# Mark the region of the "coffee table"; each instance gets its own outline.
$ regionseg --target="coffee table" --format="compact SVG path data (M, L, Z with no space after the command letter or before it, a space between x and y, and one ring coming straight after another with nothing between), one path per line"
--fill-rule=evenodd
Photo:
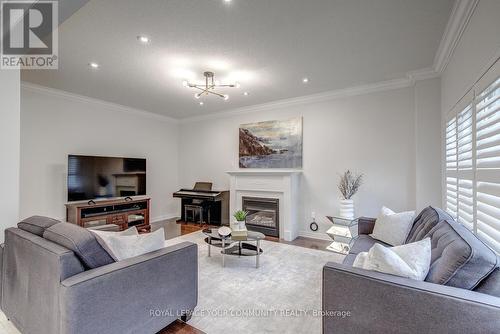
M208 256L211 256L211 246L222 248L221 255L222 253L222 266L225 267L225 255L244 256L256 256L256 268L259 268L259 259L260 255L263 251L260 247L260 241L265 239L265 234L258 232L248 231L248 236L245 238L238 237L233 239L231 235L224 237L218 233L218 228L214 228L210 229L204 229L202 232L208 237L204 239L208 246ZM250 243L256 243L254 245Z

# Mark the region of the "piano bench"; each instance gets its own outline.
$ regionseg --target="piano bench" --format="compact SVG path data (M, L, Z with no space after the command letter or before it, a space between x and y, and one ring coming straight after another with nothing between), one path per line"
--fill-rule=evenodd
M184 213L185 221L188 222L197 222L201 224L203 224L204 223L203 214L204 209L203 206L197 205L192 205L186 204L184 207ZM188 212L191 212L192 220L188 220ZM196 215L200 216L199 217L199 221L196 221Z

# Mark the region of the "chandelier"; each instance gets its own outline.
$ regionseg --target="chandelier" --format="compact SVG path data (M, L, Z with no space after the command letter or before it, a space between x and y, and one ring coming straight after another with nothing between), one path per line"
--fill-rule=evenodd
M191 83L187 81L183 81L183 87L194 88L200 91L193 96L197 99L200 99L203 95L207 96L211 94L222 98L225 100L229 100L229 95L220 93L215 90L221 88L229 87L230 88L240 88L240 83L228 84L218 84L214 79L215 73L207 71L203 73L205 80L205 84L201 85Z

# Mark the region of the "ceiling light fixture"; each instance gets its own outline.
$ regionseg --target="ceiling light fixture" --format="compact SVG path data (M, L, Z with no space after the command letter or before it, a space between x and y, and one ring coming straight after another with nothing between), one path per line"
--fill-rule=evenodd
M205 84L201 85L191 83L187 80L183 81L182 86L189 88L194 88L200 90L200 92L197 92L194 96L196 99L200 99L203 95L207 96L211 94L222 98L227 101L229 99L229 95L220 93L214 90L218 88L239 88L240 84L236 82L232 84L220 84L214 80L215 73L207 71L203 74L205 78Z
M139 35L138 37L137 35L137 40L142 43L145 44L147 44L151 42L151 39L147 36L143 35Z
M242 94L245 96L249 96L249 92L246 92L246 91Z
M91 62L87 65L92 69L97 69L99 68L99 64L95 62Z
M305 84L309 83L309 79L306 77L302 79L302 82Z
M199 104L201 106L205 105L204 104L204 102L200 101Z
M233 0L224 0L225 3L229 3Z

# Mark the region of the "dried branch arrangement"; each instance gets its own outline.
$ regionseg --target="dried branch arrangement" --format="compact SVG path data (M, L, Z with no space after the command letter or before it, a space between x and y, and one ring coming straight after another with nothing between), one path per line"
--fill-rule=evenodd
M358 191L362 184L363 180L363 174L355 174L348 170L342 175L340 175L340 179L339 181L338 188L344 200L348 200L352 198Z

